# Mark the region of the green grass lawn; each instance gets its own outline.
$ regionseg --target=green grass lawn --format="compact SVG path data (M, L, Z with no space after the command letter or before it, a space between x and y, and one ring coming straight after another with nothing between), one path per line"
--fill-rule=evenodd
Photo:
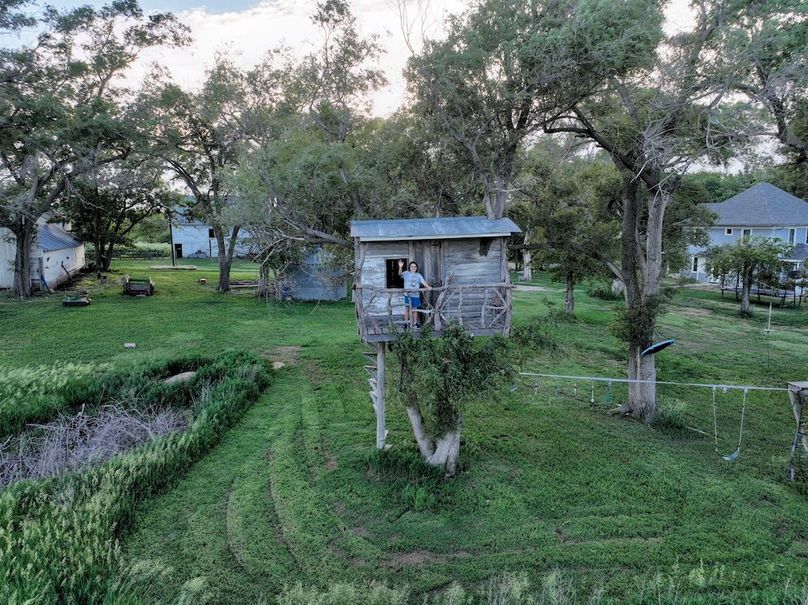
M568 576L584 594L601 587L618 601L635 594L658 573L674 580L683 594L728 595L727 600L758 602L790 583L808 581L808 498L784 479L794 422L785 393L750 393L742 458L727 464L713 452L711 391L677 387L659 387L666 423L654 429L607 415L607 386L595 386L593 407L591 383L523 381L517 390L470 406L464 419L463 472L453 481L420 483L428 496L426 509L414 500L406 478L380 477L369 464L375 429L352 304L267 304L246 291L222 295L215 293L215 264L193 260L199 271L148 271L149 261L116 262L114 276L151 274L158 292L151 298L122 297L118 285L98 286L86 279L94 303L88 308L62 308L59 295L21 303L0 297L0 365L48 364L58 360L96 361L124 365L191 352L210 353L229 348L247 349L284 363L271 387L211 452L187 472L174 489L145 503L122 547L129 561L158 561L172 568L157 593L172 598L188 580L204 578L215 603L253 603L295 582L322 586L335 581L384 581L423 592L442 587L455 579L473 588L500 571L526 571L536 582L555 569ZM808 310L773 310L773 331L767 345L764 308L749 320L740 320L735 303L703 290L682 289L659 324L659 338L675 337L677 344L659 355L659 380L783 386L787 380L808 380ZM542 320L558 347L535 351L523 365L526 371L623 377L625 347L609 332L616 305L577 292L577 321L547 319L564 302L562 289L541 276L534 282L548 290L514 293L514 323ZM733 451L737 440L741 394L718 392L721 450ZM403 409L393 401L388 410L389 441L397 451L415 450ZM237 264L233 278L253 278L254 265ZM613 403L623 398L626 389L613 385Z

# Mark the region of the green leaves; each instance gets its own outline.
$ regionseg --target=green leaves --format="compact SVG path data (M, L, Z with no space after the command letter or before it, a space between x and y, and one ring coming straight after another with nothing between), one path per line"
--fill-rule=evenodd
M405 400L416 399L428 420L430 431L436 438L456 428L463 406L469 401L491 395L511 377L513 371L507 340L501 337L493 337L485 339L473 339L469 332L458 323L448 325L440 337L434 337L427 328L419 339L407 333L390 347L398 355L402 369L399 389Z

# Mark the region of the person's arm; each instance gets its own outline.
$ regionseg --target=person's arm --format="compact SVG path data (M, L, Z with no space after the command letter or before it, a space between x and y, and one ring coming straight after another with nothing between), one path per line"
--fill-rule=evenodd
M398 264L398 274L400 277L403 273L405 264L403 260L399 259Z
M432 288L425 280L423 277L422 275L420 280L422 285L431 290Z

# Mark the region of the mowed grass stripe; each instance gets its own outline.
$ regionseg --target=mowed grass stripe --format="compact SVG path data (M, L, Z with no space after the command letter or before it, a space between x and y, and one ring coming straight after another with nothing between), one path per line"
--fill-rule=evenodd
M176 596L184 581L203 576L219 602L253 602L274 593L289 576L297 573L296 564L282 539L270 494L267 457L270 445L278 431L277 419L283 409L297 408L300 402L296 381L281 372L270 389L225 436L220 445L194 466L173 490L150 501L136 518L136 526L126 543L125 553L130 561L148 559L162 562L174 569L159 593L166 597Z

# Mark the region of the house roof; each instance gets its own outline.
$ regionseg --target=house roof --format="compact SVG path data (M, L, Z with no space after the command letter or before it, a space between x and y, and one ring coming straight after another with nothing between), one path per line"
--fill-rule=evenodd
M715 226L801 226L808 225L808 202L786 192L768 183L757 183L748 189L722 202L706 204L709 209L718 214Z
M522 231L509 218L491 219L481 216L457 217L414 219L372 220L351 221L351 236L362 241L389 241L462 238L467 237L506 237Z
M45 252L69 248L79 247L82 243L71 236L61 227L55 224L39 224L37 230L36 245Z

